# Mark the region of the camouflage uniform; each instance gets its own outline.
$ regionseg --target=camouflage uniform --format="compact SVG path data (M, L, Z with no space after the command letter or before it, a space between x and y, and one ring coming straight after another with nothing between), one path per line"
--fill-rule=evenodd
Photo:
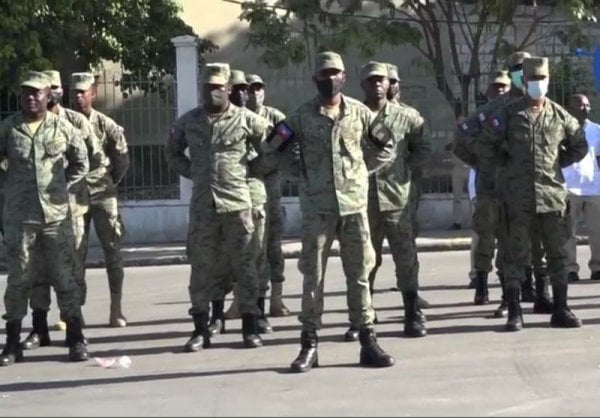
M192 110L182 116L173 124L165 150L168 163L175 172L194 181L189 215L190 219L187 248L187 253L192 269L189 289L192 306L189 315L208 314L211 299L215 292L216 280L211 280L219 254L224 250L231 263L234 279L238 283L241 313L259 315L257 304L258 294L258 284L252 240L254 231L251 196L247 178L249 161L260 148L268 127L267 121L251 112L231 104L217 120L210 122L208 112L201 107ZM183 152L189 148L189 159Z
M60 309L66 318L80 318L80 307L73 272L74 253L73 234L69 211L69 188L83 179L88 171L87 150L79 132L72 125L56 115L48 113L35 134L31 132L24 122L22 114L18 113L4 120L0 126L0 157L9 159L5 188L7 197L3 214L9 273L4 299L6 311L4 318L8 321L20 321L26 315L34 257L40 257L45 260L49 278L56 291Z
M419 266L411 214L411 168L422 164L426 155L430 150L429 144L423 140L423 119L405 107L389 102L376 117L374 123L381 120L393 134L394 152L391 163L370 176L368 212L372 243L376 254L376 264L369 276L369 281L373 283L378 267L381 266L383 237L387 237L396 267L397 286L401 292L418 292L418 274Z
M546 98L540 114L536 117L529 109L526 98L521 98L499 109L489 121L486 129L490 136L480 143L493 155L505 155L506 162L507 196L507 228L508 232L507 245L507 262L505 267L506 283L507 289L518 287L525 278L525 269L528 265L530 241L532 229L539 231L548 260L549 275L553 285L567 285L565 242L567 238L565 211L566 207L566 187L559 167L565 167L583 158L587 150L587 144L577 121L561 106Z
M78 286L79 302L83 306L86 300L87 286L85 280L85 248L84 242L85 232L85 223L84 216L89 208L89 194L84 180L70 189L70 207L75 246L75 256L73 265L75 280ZM59 106L59 116L78 129L87 147L90 169L85 179L92 179L102 175L106 168L107 164L104 158L101 145L94 133L91 125L83 114ZM30 305L33 310L41 310L48 311L51 303L50 284L45 272L46 259L38 259L36 263L36 271L34 275L30 301Z
M342 96L339 116L335 121L324 114L317 97L306 103L292 113L286 121L294 132L297 146L287 148L298 151L300 167L300 205L302 213L302 253L297 266L304 276L303 286L302 311L299 317L305 331L314 331L320 328L323 309L323 293L326 261L334 238L340 240L340 251L348 288L347 298L350 323L357 328L372 328L374 315L367 277L374 266L374 253L371 244L367 213L368 183L368 169L380 168L390 158L392 143L375 145L370 138L369 131L372 119L370 110L363 104L347 96Z

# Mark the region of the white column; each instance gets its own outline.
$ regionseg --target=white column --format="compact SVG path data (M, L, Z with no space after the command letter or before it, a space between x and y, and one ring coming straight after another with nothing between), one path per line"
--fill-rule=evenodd
M174 37L171 40L176 49L176 68L177 102L177 117L198 106L199 102L198 85L198 57L197 42L195 37L188 35ZM180 180L180 200L186 203L189 203L191 196L192 181L182 177Z

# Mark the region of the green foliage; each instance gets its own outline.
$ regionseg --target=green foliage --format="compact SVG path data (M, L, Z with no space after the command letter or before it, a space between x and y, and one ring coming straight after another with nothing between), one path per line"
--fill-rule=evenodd
M104 60L120 62L126 71L145 77L152 76L159 79L164 75L174 71L174 48L169 40L173 37L187 34L195 35L192 29L178 17L179 5L173 0L0 0L0 6L3 11L0 17L0 88L13 88L18 80L25 71L52 68L60 70L86 70ZM206 52L217 48L210 41L199 39L200 52Z
M568 102L571 95L581 93L590 96L594 95L594 85L593 76L590 70L590 64L578 58L564 57L558 62L551 65L551 73L549 91L549 97L560 104L564 106L568 105Z

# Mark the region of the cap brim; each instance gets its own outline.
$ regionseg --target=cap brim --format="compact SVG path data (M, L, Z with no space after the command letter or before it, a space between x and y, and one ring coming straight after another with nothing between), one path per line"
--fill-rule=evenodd
M333 64L324 64L320 67L319 67L317 71L320 71L334 69L340 71L345 71L345 68L339 65Z
M75 82L72 88L75 90L87 90L91 88L93 84L91 83L81 82L77 82L76 84Z
M365 80L371 77L377 76L382 77L390 78L387 71L371 71L363 76L363 80Z
M46 88L50 88L50 86L45 84L33 81L24 81L21 85L21 87L28 87L33 88L39 90L45 89Z

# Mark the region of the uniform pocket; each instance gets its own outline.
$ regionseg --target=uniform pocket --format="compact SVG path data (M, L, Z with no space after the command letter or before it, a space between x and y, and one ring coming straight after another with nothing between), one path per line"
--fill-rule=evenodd
M44 143L44 147L47 155L52 156L56 156L62 153L66 153L66 140L61 137L52 140Z

